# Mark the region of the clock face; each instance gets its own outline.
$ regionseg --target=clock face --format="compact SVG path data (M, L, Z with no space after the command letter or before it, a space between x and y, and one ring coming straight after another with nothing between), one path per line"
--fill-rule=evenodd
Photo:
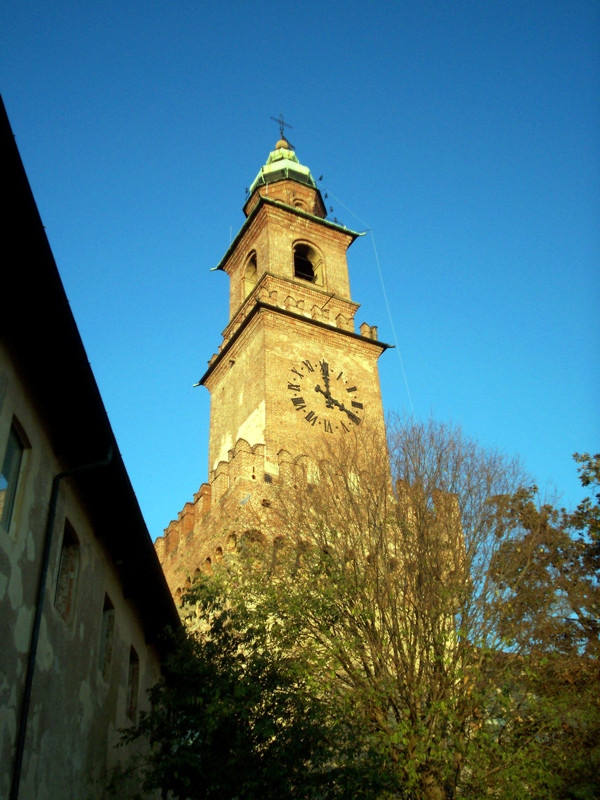
M349 432L352 427L360 424L364 411L364 407L356 384L344 369L340 369L324 358L318 361L307 359L292 367L288 377L287 388L293 408L313 427L320 427L324 432L331 433L335 431Z

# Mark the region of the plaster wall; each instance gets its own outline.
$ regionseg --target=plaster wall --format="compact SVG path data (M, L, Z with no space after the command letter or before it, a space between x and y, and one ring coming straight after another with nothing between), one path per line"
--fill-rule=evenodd
M133 604L125 596L116 566L111 561L101 543L102 531L93 530L86 511L70 478L61 482L28 725L19 798L23 800L65 800L106 798L107 781L113 769L128 755L127 748L115 750L119 730L132 723L127 713L131 647L139 658L138 710L147 707L146 692L159 678L158 654L145 643L144 630ZM12 420L17 419L28 440L20 472L12 518L8 530L0 526L0 797L8 796L14 757L15 742L34 613L42 547L53 477L67 465L61 464L53 452L36 406L26 393L8 353L0 345L0 461L3 457ZM61 549L66 520L78 540L78 564L66 612L57 608L56 593ZM106 671L101 669L102 620L106 594L114 608L114 629Z
M242 333L214 371L207 382L207 387L211 393L211 406L209 452L209 475L213 474L220 462L229 460L229 452L241 437L251 446L264 442L265 434L265 348L262 321L257 316Z

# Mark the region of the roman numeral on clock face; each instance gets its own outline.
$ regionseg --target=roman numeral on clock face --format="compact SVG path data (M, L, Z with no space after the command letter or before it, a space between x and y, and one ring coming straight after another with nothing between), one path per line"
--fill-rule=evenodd
M300 386L301 385L297 384L288 383L287 388L294 391L300 391Z
M351 403L352 406L359 409L363 409L363 404L357 401L354 401L354 399Z
M292 397L292 402L296 408L296 410L301 410L305 408L306 408L306 404L303 398L301 397L294 397L293 399Z
M327 432L332 433L333 431L332 426L330 421L326 420L324 420L324 431Z
M346 389L346 390L348 393L352 393L357 391L357 387L355 386L351 387Z
M305 419L310 422L312 426L314 426L318 418L318 416L314 414L314 412L313 411L309 411L306 416Z
M305 360L305 361L302 362L306 367L309 372L314 372L314 369L310 362Z

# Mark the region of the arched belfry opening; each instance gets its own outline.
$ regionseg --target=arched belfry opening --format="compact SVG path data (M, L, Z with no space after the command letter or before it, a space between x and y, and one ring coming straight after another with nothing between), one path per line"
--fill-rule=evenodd
M257 259L256 252L252 250L246 261L243 274L243 298L245 299L252 291L256 285L258 277L257 268Z
M322 257L318 251L312 246L306 243L298 243L294 245L293 253L294 257L294 277L309 282L318 284L322 284Z

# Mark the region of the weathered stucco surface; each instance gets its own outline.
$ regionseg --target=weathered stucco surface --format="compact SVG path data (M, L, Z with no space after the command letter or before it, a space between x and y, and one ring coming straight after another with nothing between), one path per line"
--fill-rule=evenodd
M107 781L113 767L127 756L125 751L115 751L118 729L131 724L126 712L130 654L133 646L139 658L138 708L147 707L146 692L160 676L157 653L145 643L144 629L130 600L125 598L119 576L101 544L101 531L94 530L71 482L65 479L61 485L37 656L19 800L98 800L106 796ZM15 418L26 434L29 445L25 452L9 530L0 526L0 758L0 797L8 797L13 764L18 713L21 702L40 565L41 549L53 476L63 468L54 456L32 399L24 392L8 353L0 347L0 458L4 455L9 430ZM63 534L67 519L78 540L78 569L66 619L58 612L55 601ZM115 621L109 673L105 681L99 666L105 594L113 604Z

